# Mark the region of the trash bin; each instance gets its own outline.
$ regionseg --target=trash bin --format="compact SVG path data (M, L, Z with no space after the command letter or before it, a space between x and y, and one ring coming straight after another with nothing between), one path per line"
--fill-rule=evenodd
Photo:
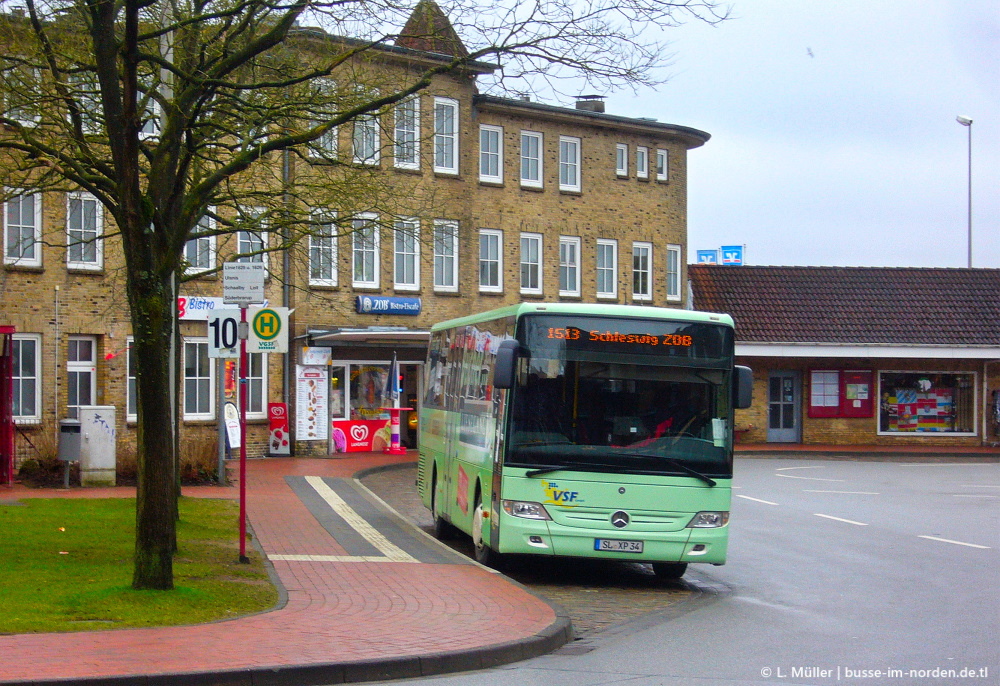
M60 423L60 428L57 457L60 461L64 462L64 487L69 488L70 463L80 461L81 443L81 425L79 419L62 419Z
M67 462L77 462L80 460L81 438L81 422L77 419L64 419L60 421L60 431L57 456L59 460Z

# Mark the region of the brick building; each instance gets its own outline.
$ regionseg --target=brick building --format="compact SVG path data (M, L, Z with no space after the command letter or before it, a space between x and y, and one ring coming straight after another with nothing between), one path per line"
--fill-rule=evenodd
M428 327L443 319L526 300L635 303L669 307L686 306L686 154L710 139L708 134L691 128L606 113L601 98L584 97L572 108L480 95L474 79L498 66L474 62L462 73L435 76L431 87L383 112L332 132L320 143L380 177L385 187L426 209L403 217L377 211L355 215L352 231L317 234L293 247L253 258L266 261L268 304L292 307L290 353L252 356L248 376L251 455L268 452L268 403L287 404L297 454L325 454L332 449L330 423L384 422L382 391L394 353L400 360L404 403L418 402ZM58 423L88 404L115 405L120 436L126 445L134 427L134 381L131 376L130 326L121 273L121 249L115 238L86 242L115 230L96 199L82 192L35 191L9 188L4 208L4 256L0 282L0 323L16 326L14 385L20 449L58 437ZM235 395L235 369L208 357L207 313L222 306L221 263L270 240L265 233L241 232L233 235L192 239L186 251L191 276L180 291L182 445L214 442L221 402ZM456 36L448 40L412 42L384 49L365 69L406 70L445 61L464 50ZM329 172L303 155L286 157L292 174L316 176ZM334 39L318 29L298 29L299 39L317 46ZM431 3L424 3L421 21L447 23ZM317 212L357 212L357 207L322 207ZM403 435L412 444L415 427Z
M744 443L784 442L814 444L892 446L900 445L975 446L1000 444L1000 308L996 296L1000 291L1000 269L957 269L717 266L693 265L689 267L694 307L731 313L737 324L736 352L738 362L755 370L754 407L738 413L737 432Z

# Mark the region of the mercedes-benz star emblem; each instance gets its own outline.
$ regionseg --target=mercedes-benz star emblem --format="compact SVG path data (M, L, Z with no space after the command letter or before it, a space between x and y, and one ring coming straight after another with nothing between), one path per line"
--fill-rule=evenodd
M618 511L613 513L611 517L611 523L617 528L623 528L628 525L629 521L629 516L626 512L622 511Z

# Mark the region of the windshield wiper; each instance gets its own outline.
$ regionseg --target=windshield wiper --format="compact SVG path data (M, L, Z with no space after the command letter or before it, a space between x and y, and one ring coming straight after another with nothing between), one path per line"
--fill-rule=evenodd
M619 467L615 465L588 463L580 463L569 462L559 465L549 466L530 470L525 473L525 477L534 477L557 471L566 470L581 471L602 472L611 469L618 469Z
M678 460L668 457L652 453L613 452L614 455L639 457L644 458L659 460L667 462L681 471L702 481L712 487L716 486L717 482L711 478L689 467Z

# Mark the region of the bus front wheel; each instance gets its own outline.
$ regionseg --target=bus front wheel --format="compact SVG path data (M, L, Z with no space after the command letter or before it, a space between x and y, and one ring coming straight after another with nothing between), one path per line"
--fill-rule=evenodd
M474 546L474 552L476 561L486 566L494 568L498 568L501 564L502 556L489 547L484 541L483 532L484 527L489 526L484 514L483 505L480 497L477 494L472 525L472 538Z
M653 572L657 578L668 580L674 580L679 579L685 574L687 567L687 563L664 563L652 563Z

